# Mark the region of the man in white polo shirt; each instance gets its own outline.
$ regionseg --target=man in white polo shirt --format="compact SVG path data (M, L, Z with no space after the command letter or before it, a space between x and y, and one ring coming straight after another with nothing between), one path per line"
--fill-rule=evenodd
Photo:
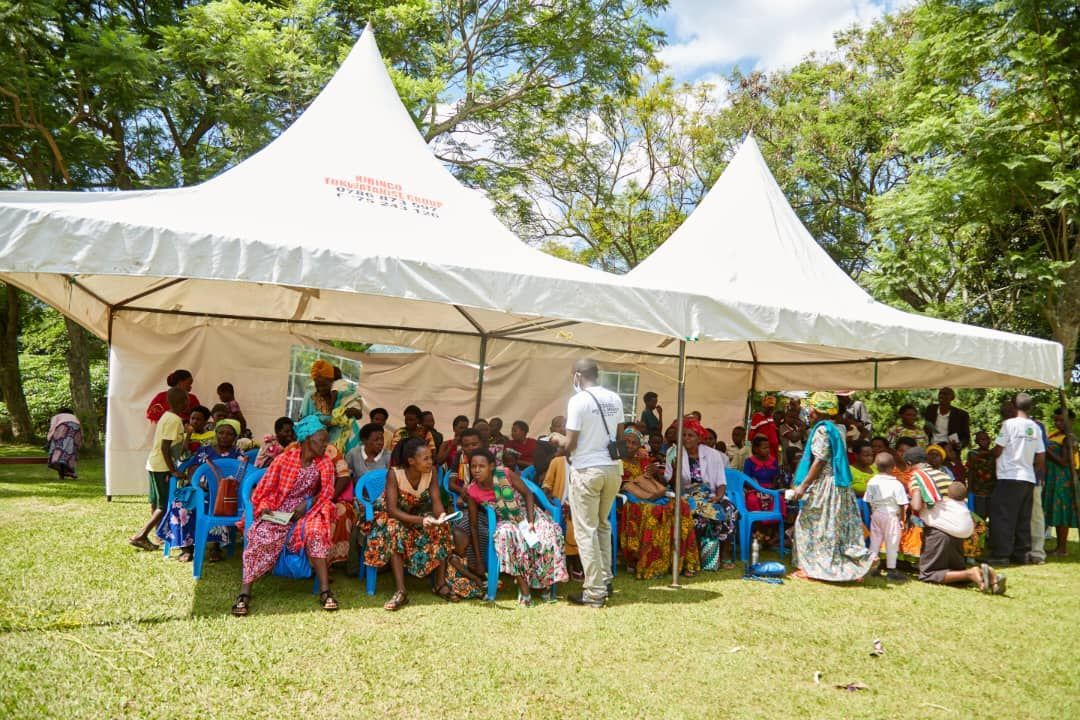
M1032 508L1037 476L1045 467L1045 445L1041 429L1029 416L1032 408L1032 398L1025 393L1018 393L1007 411L993 451L996 461L997 479L991 500L990 527L991 563L1000 565L1010 562L1020 564L1029 563L1033 540L1042 543L1045 538L1032 538L1031 531Z
M581 593L567 596L571 603L597 608L603 607L609 594L613 551L609 513L621 484L621 466L616 445L620 424L624 419L621 397L599 385L599 370L596 361L587 359L575 363L572 382L575 393L568 403L566 426L571 470L569 480L569 504L577 544L585 576Z

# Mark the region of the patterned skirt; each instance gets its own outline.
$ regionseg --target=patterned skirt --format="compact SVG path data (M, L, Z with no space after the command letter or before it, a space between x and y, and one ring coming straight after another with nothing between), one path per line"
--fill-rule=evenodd
M354 503L337 501L335 505L335 520L331 536L331 545L327 559L329 565L348 561L350 546L350 539L357 520L357 513Z
M663 504L627 502L621 509L619 528L619 546L628 567L633 567L637 578L647 580L665 575L670 571L674 533L674 520L673 501L669 500ZM689 503L684 499L682 503L680 529L680 572L697 573L701 568L697 539Z
M516 522L498 521L493 538L501 572L517 577L524 577L531 588L546 588L555 583L566 582L569 578L566 566L564 539L562 531L543 510L536 509L534 527L540 542L530 548Z
M377 568L387 566L393 552L403 555L406 572L416 577L426 577L448 558L452 548L452 539L450 526L446 524L424 528L406 524L390 517L385 510L375 512L373 520L366 529L367 540L364 557L366 565Z
M821 478L806 492L804 505L795 522L795 538L798 567L811 578L834 582L854 581L863 578L870 569L874 555L865 545L862 521L853 490L839 487L829 478Z

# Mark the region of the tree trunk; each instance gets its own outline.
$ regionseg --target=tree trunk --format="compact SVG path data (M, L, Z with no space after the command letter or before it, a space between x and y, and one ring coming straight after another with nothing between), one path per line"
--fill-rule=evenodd
M14 438L17 442L32 443L34 434L29 412L22 386L18 349L19 325L19 292L14 286L7 284L4 287L4 305L0 314L0 388L11 419Z
M82 424L84 447L99 448L99 427L97 411L94 405L90 374L89 351L89 339L85 330L77 323L65 316L65 323L69 339L69 349L67 353L67 361L69 373L69 383L74 412Z

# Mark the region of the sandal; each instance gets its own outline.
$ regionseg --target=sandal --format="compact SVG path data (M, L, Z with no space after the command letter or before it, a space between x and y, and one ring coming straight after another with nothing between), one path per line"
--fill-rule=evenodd
M249 605L251 597L250 594L244 593L240 593L231 609L232 616L241 617L248 615L249 611Z
M991 594L996 595L1004 595L1007 588L1007 579L1005 575L998 574L992 585Z
M128 540L128 544L138 549L148 551L155 551L159 549L157 545L156 545L146 538L131 538Z
M522 595L519 591L517 602L518 607L524 609L533 607L531 595Z
M398 591L391 598L391 599L384 604L384 610L391 611L391 612L396 611L408 604L408 597L404 592Z
M440 597L446 601L452 603L457 603L460 599L454 594L452 589L445 581L435 592Z
M185 550L181 552L177 559L179 563L180 562L185 563L193 561L193 553Z
M209 549L207 556L207 561L211 563L219 562L223 560L224 556L220 547L214 547Z
M333 594L332 590L328 588L319 593L319 601L322 607L325 611L332 612L338 610L339 606Z

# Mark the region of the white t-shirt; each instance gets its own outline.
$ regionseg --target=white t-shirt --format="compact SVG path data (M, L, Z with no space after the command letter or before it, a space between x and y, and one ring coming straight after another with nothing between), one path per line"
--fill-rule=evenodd
M900 507L909 503L908 495L902 483L895 477L891 475L878 473L872 476L868 482L862 499L870 505L873 511L885 510L893 515L899 515Z
M622 400L618 394L598 386L594 386L575 394L569 401L566 417L566 430L579 432L578 442L570 460L573 467L578 470L592 467L618 465L620 461L610 457L607 448L609 442L615 439L618 426L624 417ZM599 408L604 408L602 421ZM605 432L604 421L606 421L608 432Z
M932 439L936 443L947 443L949 434L948 429L951 412L947 414L942 413L939 408L935 424L935 428Z
M1034 469L1034 455L1046 452L1042 431L1032 419L1017 417L1004 421L995 444L1004 448L996 462L997 478L1016 480L1036 484L1037 480Z

